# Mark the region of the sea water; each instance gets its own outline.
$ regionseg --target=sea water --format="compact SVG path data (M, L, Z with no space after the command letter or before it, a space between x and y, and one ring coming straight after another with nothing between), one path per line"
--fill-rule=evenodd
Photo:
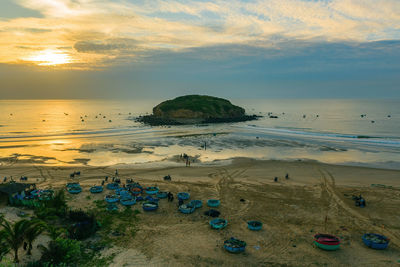
M400 100L308 99L289 100L267 99L233 99L232 103L245 107L248 114L262 115L258 120L238 123L153 127L136 122L135 117L152 113L152 107L163 100L157 99L126 100L0 100L0 164L4 166L16 163L46 165L81 165L100 166L118 164L183 164L177 162L177 155L185 153L193 157L196 164L215 164L228 161L235 157L248 157L260 159L293 160L315 160L326 163L358 165L400 169Z

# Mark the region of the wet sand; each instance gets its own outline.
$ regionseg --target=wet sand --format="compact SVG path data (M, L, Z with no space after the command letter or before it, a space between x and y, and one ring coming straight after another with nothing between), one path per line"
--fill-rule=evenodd
M310 161L260 161L248 159L234 159L230 165L191 166L191 167L180 166L152 168L144 168L140 165L130 166L118 166L119 176L124 183L126 178L131 178L145 186L157 185L162 191L170 191L175 194L182 191L190 192L192 199L199 199L203 201L203 207L188 215L180 213L177 209L177 201L170 203L165 200L160 200L160 208L155 212L145 213L137 203L133 208L141 211L136 236L122 247L116 247L101 252L105 255L117 252L112 266L296 266L398 266L400 257L400 171L357 167L329 165ZM103 178L114 174L116 167L55 167L4 165L0 169L2 177L13 175L12 177L29 176L28 182L36 182L39 188L62 188L70 181L69 174L75 170L80 170L83 175L73 180L80 182L84 190L80 195L68 196L69 205L78 208L88 208L93 206L93 200L103 199L108 190L87 200L89 186L100 183ZM209 223L210 218L202 214L208 209L204 203L211 198L221 199L221 216L229 221L227 228L218 231L210 228ZM332 252L322 251L312 245L313 235L320 232L334 234L342 239L341 250ZM368 232L382 233L390 238L391 242L387 250L381 251L369 249L362 243L361 235ZM232 236L247 242L246 253L235 255L224 251L222 242ZM258 232L248 231L246 221L257 220L264 222L263 229ZM362 194L365 198L368 205L364 208L356 207L351 196ZM6 218L11 218L15 209L0 208L0 212L6 212ZM163 175L171 174L172 181L163 181ZM278 182L272 181L275 176L279 177ZM283 177L289 172L289 180ZM21 258L25 257L21 249Z

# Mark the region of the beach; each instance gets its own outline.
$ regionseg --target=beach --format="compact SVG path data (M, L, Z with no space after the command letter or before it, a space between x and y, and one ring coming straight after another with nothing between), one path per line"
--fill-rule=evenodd
M96 200L103 200L108 190L96 195L88 193L92 185L99 185L105 176L112 177L117 169L122 182L129 178L145 186L157 186L163 191L170 191L175 195L179 192L190 192L190 199L203 200L203 207L190 214L182 214L178 210L176 197L173 203L161 199L157 212L143 212L140 202L132 207L140 211L136 225L135 235L120 244L115 236L109 238L115 240L113 247L104 249L101 254L105 256L116 253L110 266L300 266L398 266L400 258L400 214L398 208L400 201L400 171L395 170L325 164L314 161L298 160L287 161L275 160L258 160L247 158L235 158L228 164L214 164L185 166L179 162L153 167L138 164L95 167L48 166L24 164L2 164L1 169L2 176L29 176L28 183L36 183L38 188L64 189L67 182L80 182L84 191L77 195L67 195L68 205L73 208L90 209ZM208 209L205 201L212 198L219 199L222 203L218 209L221 213L220 217L228 219L228 226L221 230L210 229L210 218L203 213ZM324 251L313 246L313 236L318 233L331 233L341 238L341 249L337 251ZM390 238L389 248L382 251L370 249L363 244L360 236L370 232L382 234ZM223 249L223 242L231 237L235 237L247 242L246 252L240 254L230 254ZM1 206L0 212L5 213L5 219L17 220L16 212L21 209ZM262 231L250 231L247 227L248 220L257 220L263 223ZM365 198L367 204L365 208L356 207L351 195L361 195ZM81 175L73 179L69 178L69 174L77 170L81 171ZM163 177L169 173L173 181L164 181ZM32 258L40 256L35 247ZM39 238L34 245L47 240ZM27 260L21 251L21 260ZM274 183L274 177L278 177L278 181ZM288 172L289 179L284 178Z

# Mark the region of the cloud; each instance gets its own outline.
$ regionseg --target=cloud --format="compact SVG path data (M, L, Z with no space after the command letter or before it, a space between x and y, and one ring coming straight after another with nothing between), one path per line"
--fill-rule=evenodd
M286 49L281 40L302 41L304 45L320 42L365 42L400 39L400 5L397 0L333 0L315 1L293 0L231 0L199 1L195 0L179 1L155 0L151 1L105 0L15 0L21 7L39 12L44 17L36 18L13 18L0 21L0 39L5 41L0 42L0 63L20 62L20 58L26 58L30 56L29 52L21 47L44 47L44 49L57 49L61 47L74 47L65 51L73 60L69 67L85 65L90 68L117 63L124 57L133 60L149 56L152 52L156 54L161 50L180 51L184 53L187 49L227 45L241 45L270 48L281 50Z
M138 49L138 40L133 39L120 38L122 39L114 39L91 41L80 41L74 44L74 48L77 52L88 53L109 53L113 51L120 51L118 52L127 51L132 51Z

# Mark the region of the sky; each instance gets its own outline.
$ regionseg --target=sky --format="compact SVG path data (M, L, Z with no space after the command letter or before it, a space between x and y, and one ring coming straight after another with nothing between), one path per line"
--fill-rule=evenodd
M235 98L400 98L400 0L220 0L208 1L204 0L176 1L150 0L0 0L0 99L126 98L164 98L193 93Z

